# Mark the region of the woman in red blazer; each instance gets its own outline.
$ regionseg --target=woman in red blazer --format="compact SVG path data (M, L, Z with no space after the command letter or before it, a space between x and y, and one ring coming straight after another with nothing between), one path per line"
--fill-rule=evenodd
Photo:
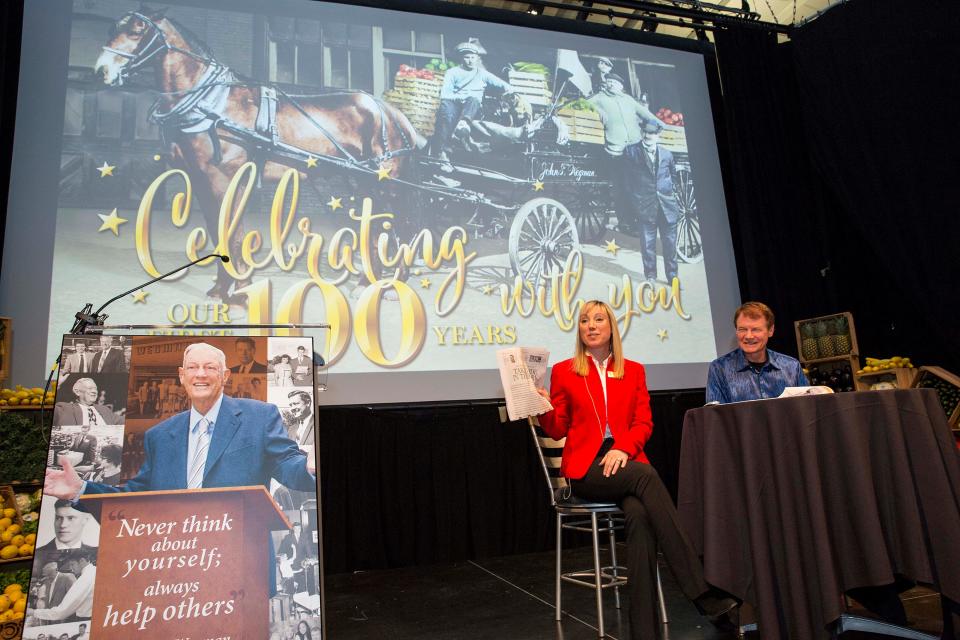
M554 410L539 417L540 425L553 439L567 437L560 470L570 481L572 492L576 497L589 501L617 503L624 510L630 595L629 615L632 639L660 638L662 634L657 612L655 577L659 547L683 592L706 615L717 618L734 608L737 602L710 589L704 580L701 562L680 526L672 499L642 450L653 429L644 366L623 357L621 340L613 311L605 302L594 300L582 305L574 357L553 365L550 393L540 390L552 403Z

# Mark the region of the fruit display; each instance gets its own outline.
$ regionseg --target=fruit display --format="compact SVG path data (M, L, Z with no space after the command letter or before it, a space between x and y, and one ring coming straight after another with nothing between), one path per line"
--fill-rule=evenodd
M18 384L14 389L4 388L0 390L0 407L5 406L39 406L43 400L46 406L52 406L54 402L56 391L56 383L53 382L50 389L44 395L44 389L40 387L26 388Z
M567 103L557 112L557 116L565 123L569 131L569 140L576 142L601 145L605 143L604 127L599 113L589 101L582 99L578 99Z
M21 502L29 507L33 506L33 500L29 494L23 499L17 497L9 486L2 486L0 490L0 561L33 556L38 521L36 511L28 512L27 517L21 517L18 506Z
M16 622L23 619L27 603L27 596L24 592L30 580L30 572L28 569L0 573L0 589L2 593L0 597L0 623L7 622Z
M881 359L869 357L865 358L866 365L861 369L857 371L857 374L871 373L875 373L897 368L906 368L911 369L915 367L910 361L909 357L905 358L897 356L890 358Z
M925 366L920 368L913 386L919 388L931 388L937 391L939 402L943 408L952 428L957 429L960 425L960 377L938 367L929 367Z
M809 383L813 386L828 386L836 392L854 391L854 382L852 372L852 366L848 363L826 363L824 364L809 366L806 370Z
M855 359L857 355L857 346L852 315L848 312L798 321L795 324L798 349L803 363L821 359L850 357Z

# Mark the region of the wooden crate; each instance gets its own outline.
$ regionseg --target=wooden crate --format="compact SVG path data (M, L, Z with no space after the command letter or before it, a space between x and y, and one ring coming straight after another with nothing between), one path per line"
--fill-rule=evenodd
M873 385L884 382L890 382L898 389L902 389L911 388L917 375L918 369L914 368L900 367L856 374L856 386L858 391L865 391L870 390Z
M676 129L665 129L661 132L659 140L659 145L675 153L687 153L687 143L685 134L685 130L682 126Z
M932 388L936 390L950 426L955 431L960 431L960 377L939 367L933 366L921 366L912 385L916 388Z
M843 358L849 355L856 356L860 354L852 314L848 312L843 312L814 318L799 320L794 322L799 357L800 361L804 363L815 362L821 360L835 358ZM835 339L831 340L835 351L832 356L821 354L818 346L817 353L817 357L813 358L804 353L803 336L801 332L801 328L809 324L814 325L818 322L824 320L834 320L841 316L846 317L849 333L850 352L846 353L840 353L836 351L838 345Z
M578 110L563 108L556 113L564 123L568 126L570 134L570 141L583 142L594 144L605 144L604 128L599 113L594 111Z
M855 372L860 369L858 356L854 355L849 355L830 358L826 358L808 362L803 364L804 369L810 384L816 386L820 385L829 386L838 392L856 390L856 381ZM836 368L843 369L849 367L850 380L848 386L841 381L835 385L824 379Z

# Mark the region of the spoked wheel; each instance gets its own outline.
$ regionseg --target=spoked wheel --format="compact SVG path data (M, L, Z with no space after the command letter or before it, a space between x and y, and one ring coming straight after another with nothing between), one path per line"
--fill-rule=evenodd
M510 230L508 243L510 262L515 275L521 275L524 281L536 286L541 283L554 273L560 273L570 253L580 248L579 234L574 219L564 205L557 201L549 198L536 198L522 205L515 216Z
M588 243L592 243L598 241L606 230L606 226L609 218L609 214L604 204L595 200L591 200L576 206L574 213L575 220L578 233L583 242Z
M700 263L703 259L703 249L700 225L693 182L689 170L681 169L677 171L674 186L674 191L679 206L680 212L677 228L676 243L677 257L685 263Z

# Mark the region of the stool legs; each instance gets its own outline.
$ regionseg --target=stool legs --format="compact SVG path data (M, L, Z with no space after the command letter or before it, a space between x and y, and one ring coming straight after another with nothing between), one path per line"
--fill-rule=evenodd
M562 517L559 512L556 515L556 567L555 574L556 578L555 591L555 621L561 621L561 598L562 570L561 563L562 541Z
M598 522L597 515L595 512L591 514L591 532L592 538L595 587L598 621L598 633L600 638L604 638L604 626L602 600L602 581L599 557Z

